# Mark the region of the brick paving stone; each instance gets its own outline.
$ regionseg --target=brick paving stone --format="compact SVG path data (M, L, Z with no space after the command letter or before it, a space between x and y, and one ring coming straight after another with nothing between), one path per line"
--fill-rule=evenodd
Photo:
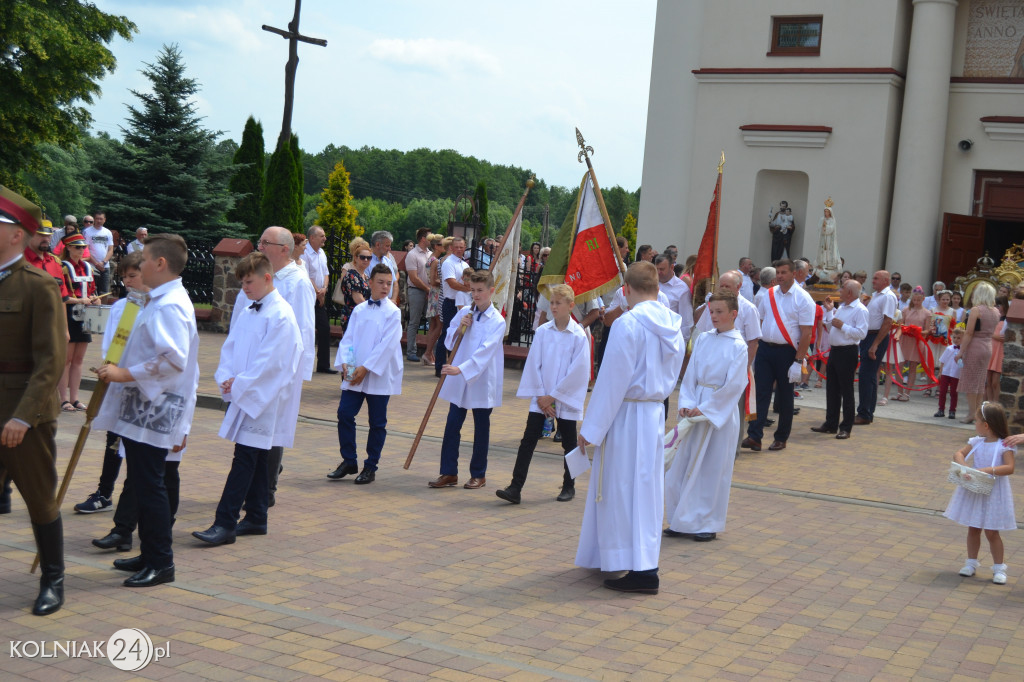
M337 405L338 381L320 374L306 387L296 447L288 451L268 537L240 537L236 545L202 548L187 533L209 526L230 462L230 445L216 438L221 413L198 409L182 471L182 501L174 531L178 583L146 591L125 590L108 563L119 555L95 550L88 542L109 530L109 515L74 515L69 507L94 489L102 454L102 435L92 435L64 505L69 603L52 618L36 618L27 613L37 579L26 572L33 540L18 496L0 541L0 609L6 638L24 640L103 639L120 627L141 627L157 642L171 641L172 656L145 669L151 679L238 678L285 680L317 675L330 679L448 679L578 677L610 679L904 679L1024 679L1024 597L1015 590L1023 553L1007 533L1010 586L991 585L985 548L978 579L959 578L965 533L938 515L951 493L941 469L967 431L941 424L921 428L881 417L842 444L825 443L804 427L821 422L820 410L806 399L788 448L781 455L742 453L737 461L728 528L714 544L667 540L662 547L662 591L655 597L611 594L599 587L603 575L572 566L587 480L580 480L578 500L565 505L554 501L561 479L560 447L542 440L520 506L499 502L492 490L506 484L526 416L525 402L514 398L519 372L507 369L504 405L494 413L487 489L432 491L424 483L436 474L445 406L439 405L410 471L400 468L435 382L429 369L407 366L403 395L393 400L388 443L375 484L361 488L323 478L337 463L336 431L330 421ZM120 679L106 660L47 662L11 658L0 651L0 678L53 680L71 674L86 678ZM212 392L212 368L223 337L202 334L203 392ZM62 468L82 420L80 415L61 415L58 443ZM467 457L472 428L467 426L462 457Z

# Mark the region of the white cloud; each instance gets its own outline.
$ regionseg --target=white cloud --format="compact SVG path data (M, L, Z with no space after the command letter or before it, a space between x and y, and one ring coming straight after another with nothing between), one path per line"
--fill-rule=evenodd
M480 47L462 41L430 39L392 39L375 39L368 48L370 56L386 63L435 71L443 75L449 75L470 71L479 71L496 77L501 71L499 60L492 54Z

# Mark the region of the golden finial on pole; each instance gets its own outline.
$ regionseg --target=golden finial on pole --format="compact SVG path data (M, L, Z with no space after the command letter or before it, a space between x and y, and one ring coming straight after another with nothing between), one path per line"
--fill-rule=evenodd
M526 187L532 189L535 185L535 174L531 174L531 176L527 179L526 183Z
M725 161L724 150L722 150L721 153L720 162L718 166L718 172L720 175L723 171L723 169Z
M578 155L578 162L582 163L585 157L589 166L589 156L595 154L594 149L590 146L586 145L584 138L577 127L575 130L578 144L581 150Z

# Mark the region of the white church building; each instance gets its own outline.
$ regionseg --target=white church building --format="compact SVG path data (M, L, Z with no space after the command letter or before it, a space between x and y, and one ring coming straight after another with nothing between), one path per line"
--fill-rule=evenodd
M758 265L769 265L771 248L770 215L786 200L796 220L790 255L815 260L825 199L833 198L840 253L848 270L899 269L905 282L928 283L937 276L948 280L969 270L986 249L998 260L1010 245L1024 241L1024 0L658 0L639 219L639 241L660 248L677 243L681 257L697 251L705 226L721 151L725 152L718 262L724 271L749 254Z

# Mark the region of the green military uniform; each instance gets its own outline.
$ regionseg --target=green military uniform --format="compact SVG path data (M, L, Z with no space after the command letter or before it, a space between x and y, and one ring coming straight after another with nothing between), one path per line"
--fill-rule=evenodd
M0 258L0 348L4 349L0 363L0 427L6 427L12 419L29 426L21 442L15 448L0 444L0 479L6 474L14 481L28 509L41 559L41 590L33 611L39 616L57 611L63 602L63 549L61 520L55 497L57 478L55 463L56 445L55 440L58 403L56 387L64 366L67 348L64 326L64 309L57 284L50 275L27 264L19 249ZM0 223L2 227L1 254L17 228L31 236L39 227L39 209L0 185ZM16 254L19 259L6 266Z

